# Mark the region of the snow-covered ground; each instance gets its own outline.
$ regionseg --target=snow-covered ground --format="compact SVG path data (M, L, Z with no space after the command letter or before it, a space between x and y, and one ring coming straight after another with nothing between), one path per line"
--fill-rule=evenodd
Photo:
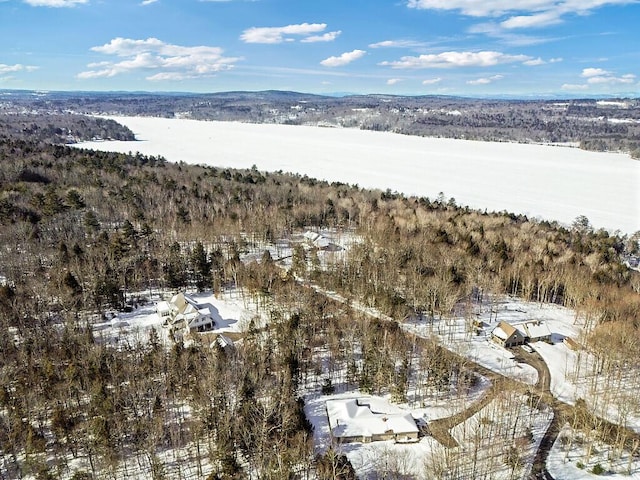
M617 452L612 449L610 445L597 442L593 445L591 458L587 464L585 452L588 447L584 442L578 442L578 434L573 432L567 424L562 430L551 451L547 460L547 468L553 478L564 479L578 478L588 480L595 480L604 477L608 479L619 479L640 480L640 459L631 457L627 451ZM599 475L593 474L593 468L599 465L607 472ZM577 436L574 440L570 440L572 434Z
M98 340L117 345L127 343L132 345L149 341L151 330L155 329L161 343L170 346L169 329L162 325L162 320L156 312L156 302L162 299L158 295L153 302L139 307L128 313L119 312L107 320L92 324L94 335ZM189 294L200 304L208 307L215 322L216 328L207 333L217 334L234 333L241 333L246 331L252 318L256 321L256 326L261 326L262 318L255 310L251 301L243 299L239 291L229 291L217 297L211 293ZM163 298L168 298L171 296L168 292Z
M560 306L525 301L511 297L487 300L481 305L474 305L470 313L474 322L484 325L479 334L469 332L468 326L469 320L464 317L462 312L450 319L437 319L432 322L423 320L415 319L402 325L408 330L424 337L437 336L445 347L491 370L501 374L534 385L537 381L537 371L529 365L515 361L512 351L501 347L490 340L490 332L499 322L504 321L515 324L533 320L538 320L545 323L553 334L552 339L560 342L566 335L577 339L580 329L575 324L575 312ZM555 351L565 352L565 346L561 344L548 345ZM555 368L557 363L550 368Z
M445 458L454 459L460 478L474 478L471 471L490 472L492 478L525 478L540 440L547 428L553 414L548 410L539 410L528 407L520 394L506 392L467 420L454 428L452 433L461 446L448 451L431 436L422 437L418 443L396 444L392 441L365 443L353 443L333 444L334 449L347 455L360 479L396 478L434 478L434 462L441 462ZM326 396L313 394L305 398L305 414L314 427L314 443L318 452L326 451L332 444L325 405L327 400L355 398L363 395L358 390ZM504 445L512 445L512 435L522 439L519 449L521 464L513 476L504 463ZM431 407L412 409L407 405L388 405L389 413L403 413L410 412L415 419L434 419L443 413ZM372 397L386 403L387 398ZM477 451L478 455L473 459L472 451ZM449 411L446 416L453 415L456 411Z
M428 196L434 200L441 191L447 198L454 197L458 204L491 211L508 211L569 224L579 215L585 215L595 227L632 233L640 229L640 163L623 154L588 152L573 148L509 143L485 142L406 136L397 134L356 130L297 126L233 123L139 117L109 117L129 127L140 142L85 142L77 146L99 150L161 155L171 161L250 169L254 165L265 171L288 171L330 181L340 181L368 188L388 189L411 195Z
M638 372L632 369L620 369L616 377L600 378L596 372L593 355L585 350L573 351L562 341L566 336L579 341L583 329L581 318L576 316L575 311L556 305L526 302L516 298L505 297L498 300L494 299L474 308L472 313L474 320L485 325L479 335L470 334L467 327L468 321L462 316L430 322L422 320L413 320L404 324L404 328L421 336L437 336L447 348L503 375L531 384L537 382L537 372L530 366L514 360L513 350L504 349L490 340L491 330L501 321L517 324L532 320L538 320L544 323L552 333L552 343L535 342L530 345L541 355L548 367L551 375L551 393L565 403L574 404L577 399L583 399L594 412L614 423L622 423L640 433L640 402L635 391L637 384Z
M612 422L618 424L622 424L640 433L640 402L637 393L639 371L629 367L618 369L614 374L606 375L598 374L594 356L587 351L573 351L561 342L553 345L538 342L532 345L541 355L549 367L551 375L551 390L554 396L569 404L575 404L578 399L583 399L592 411Z
M526 396L519 393L506 391L500 393L490 404L451 430L451 434L461 446L455 465L457 475L453 478L485 478L482 472L490 472L490 478L501 479L527 478L540 442L553 418L553 412L547 408L536 408L529 405ZM507 463L507 453L512 446L516 447L517 456L510 467Z
M432 436L425 436L418 443L404 444L396 444L392 441L365 443L348 443L332 445L338 452L346 454L353 466L359 478L364 479L383 478L384 472L395 471L401 474L413 476L407 478L422 478L424 463L430 454L439 444ZM314 427L314 444L317 452L325 452L332 444L331 436L325 404L327 400L343 399L370 396L354 390L348 392L326 396L313 394L305 398L305 415ZM411 409L406 405L395 405L389 404L389 408L398 413L410 412L415 419L431 419L449 415L456 412L450 412L443 416L440 407ZM372 397L385 402L388 397Z

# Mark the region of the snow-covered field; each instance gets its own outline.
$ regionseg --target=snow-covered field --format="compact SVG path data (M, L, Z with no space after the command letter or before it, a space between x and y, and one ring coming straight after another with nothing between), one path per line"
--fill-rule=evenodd
M138 142L85 142L77 146L100 150L160 155L171 161L239 168L249 168L254 165L265 171L283 170L323 179L435 198L442 191L447 199L453 196L458 204L491 211L508 211L569 224L579 215L585 215L595 227L632 233L640 229L640 163L623 154L588 152L568 147L472 141L406 136L397 134L347 129L202 121L140 117L109 117L127 126L136 134Z

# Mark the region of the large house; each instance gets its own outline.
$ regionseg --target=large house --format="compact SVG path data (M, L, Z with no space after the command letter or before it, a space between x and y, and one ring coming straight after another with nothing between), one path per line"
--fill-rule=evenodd
M345 399L327 400L326 406L330 429L333 438L339 443L358 442L365 442L392 440L399 443L414 442L418 441L418 426L410 413L386 413L394 409L388 403L370 398L354 398L352 399Z
M544 322L538 321L530 321L516 324L512 324L502 321L491 331L491 339L496 343L506 348L524 344L530 342L542 341L551 342L551 333L548 327Z
M181 292L175 295L168 301L162 301L157 303L156 308L157 313L163 320L166 325L174 327L182 327L187 328L192 331L204 331L213 329L215 324L211 314L210 309L199 304L191 297Z

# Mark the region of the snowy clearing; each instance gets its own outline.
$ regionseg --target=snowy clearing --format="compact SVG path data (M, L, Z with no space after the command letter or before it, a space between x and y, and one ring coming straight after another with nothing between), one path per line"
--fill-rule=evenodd
M410 195L426 196L435 199L441 191L448 198L453 197L458 204L491 211L508 211L569 224L579 215L585 215L595 227L632 233L640 229L640 163L623 154L589 152L573 148L525 144L486 142L406 136L398 134L345 129L223 122L204 122L191 120L138 117L109 117L129 127L140 141L132 142L84 142L76 146L98 150L161 155L170 161L238 168L249 168L254 165L265 171L282 170L327 180L356 184L362 187L388 189Z
M554 396L566 403L575 404L578 399L584 400L591 410L598 415L614 423L626 426L640 433L640 400L637 395L638 383L638 370L629 366L615 369L614 373L603 373L598 371L596 359L592 352L580 350L575 352L562 343L551 345L539 342L533 345L549 367L551 375L551 390Z
M552 333L552 340L561 344L548 346L553 349L566 351L560 340L566 336L577 337L581 329L574 325L575 311L560 306L528 302L512 297L495 298L480 304L474 304L469 312L460 311L451 319L437 319L433 321L413 319L402 327L422 337L437 336L446 348L500 374L532 385L537 382L537 372L532 366L515 360L513 353L518 349L506 349L494 343L490 338L491 331L499 322L504 321L515 324L533 320L538 320L546 324ZM469 326L470 320L484 326L477 334L470 331ZM549 366L553 370L555 363Z
M419 479L424 468L424 463L430 454L439 444L432 436L425 436L418 443L408 444L397 444L392 441L382 441L367 443L357 442L353 443L333 444L339 452L346 454L360 478L365 479L375 478L382 473L391 470L407 475L413 475ZM305 414L314 427L314 444L317 452L325 452L332 444L332 439L325 405L327 400L334 400L352 398L363 396L370 396L355 390L328 396L313 394L305 398ZM442 409L437 407L433 409L429 407L413 409L405 405L388 405L397 412L410 413L416 419L431 419L438 416L442 413ZM388 401L388 396L383 397L370 397L383 401Z
M163 325L163 320L156 312L156 302L172 296L168 293L162 296L155 295L152 302L139 307L129 313L119 312L110 318L92 325L94 334L98 340L114 345L131 345L148 342L151 330L155 329L161 343L166 346L171 345L172 341L169 337L169 329ZM262 325L261 315L255 311L255 307L247 298L243 299L239 291L231 290L216 297L211 292L190 295L200 303L208 306L216 327L206 333L211 334L225 334L229 333L240 334L247 330L252 319L256 320L257 327Z
M631 456L627 450L616 451L611 446L601 442L597 442L590 446L589 442L585 441L579 433L573 431L567 424L562 430L551 451L547 461L547 467L550 474L555 478L561 479L578 478L588 480L602 478L640 480L640 460L636 457ZM598 464L605 471L601 474L593 473ZM586 454L591 447L591 456Z

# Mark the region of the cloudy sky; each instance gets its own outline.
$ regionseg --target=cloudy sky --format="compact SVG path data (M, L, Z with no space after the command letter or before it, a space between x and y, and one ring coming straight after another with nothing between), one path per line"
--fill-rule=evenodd
M361 93L540 96L547 95L637 95L640 91L640 0L0 0L0 89L168 91L212 92L234 90L291 90L316 93Z

